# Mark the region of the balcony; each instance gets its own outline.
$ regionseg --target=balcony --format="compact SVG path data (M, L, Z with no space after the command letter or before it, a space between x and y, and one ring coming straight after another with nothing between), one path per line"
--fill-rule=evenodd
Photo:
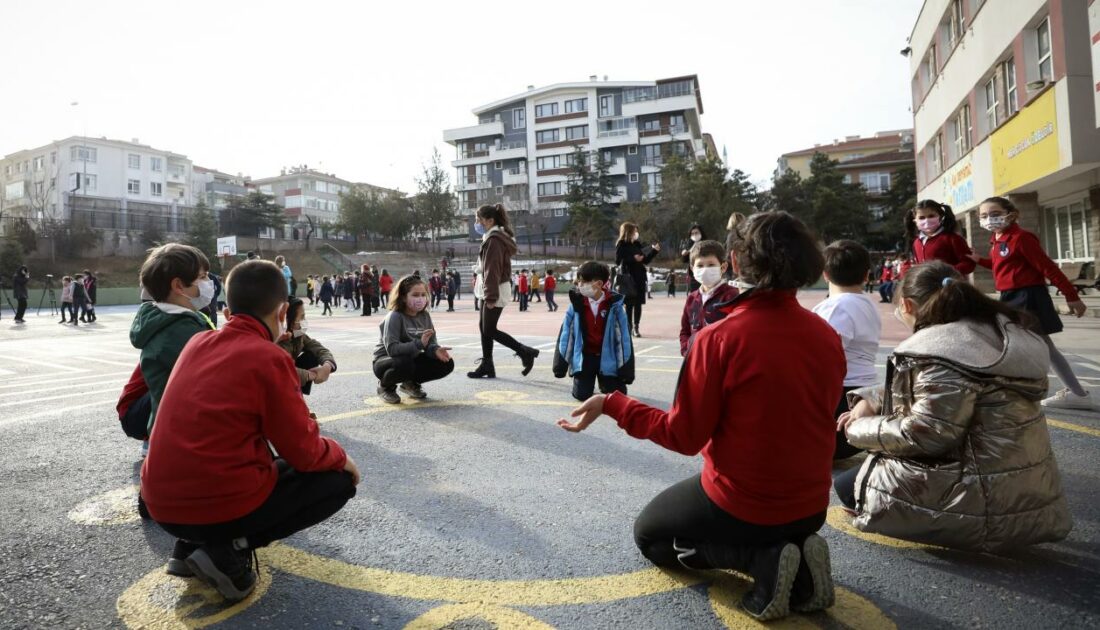
M678 91L667 96L650 98L639 98L629 101L625 98L622 107L622 116L642 116L658 114L667 112L688 111L694 111L698 109L698 104L694 92L682 93Z
M490 176L483 176L474 178L466 177L460 178L456 185L456 191L461 192L485 189L492 187L492 182Z
M496 121L484 122L474 126L445 130L444 133L444 141L453 144L460 141L485 137L503 136L504 132L504 126L502 121Z
M520 185L524 185L528 184L528 171L524 168L513 168L505 171L502 175L502 185L507 186Z
M620 158L615 160L609 165L608 172L609 175L626 175L626 166L625 159Z
M488 154L491 159L495 161L511 159L518 159L527 157L527 145L526 141L515 141L506 143L502 142L490 147Z
M627 191L627 186L617 186L614 193L607 199L607 203L621 203L628 200Z
M601 128L593 144L597 148L632 145L638 144L639 137L637 128L633 126L610 129Z
M642 168L656 169L659 170L664 166L665 162L664 156L657 155L659 156L645 157L642 160Z

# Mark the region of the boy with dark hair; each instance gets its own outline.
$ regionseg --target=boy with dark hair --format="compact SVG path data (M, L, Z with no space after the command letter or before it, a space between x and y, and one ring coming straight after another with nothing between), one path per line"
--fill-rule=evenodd
M79 325L75 313L80 312L79 320L88 323L88 297L83 274L75 274L73 278L72 287L72 299L73 301L71 325Z
M527 311L530 298L530 284L527 269L522 269L517 280L517 287L519 303L519 311Z
M554 270L547 268L544 280L544 291L545 291L547 307L550 312L557 311L558 307L554 299L557 281L554 275Z
M624 307L624 296L609 290L610 270L604 263L588 261L578 269L576 282L569 294L570 301L555 349L553 368L554 376L561 379L568 373L574 380L572 396L582 402L592 395L597 379L602 393L617 391L625 393L634 379L634 359L631 335Z
M705 326L721 320L726 316L726 312L722 307L738 296L739 291L724 280L728 265L725 249L721 243L711 240L695 242L689 252L690 272L700 287L688 293L682 314L680 336L681 355L686 356L695 335Z
M142 492L152 517L165 531L179 538L169 565L169 572L194 575L218 590L228 600L241 600L255 589L254 550L325 520L340 510L353 495L360 476L355 463L334 440L322 437L303 400L293 359L275 343L286 327L287 293L285 278L273 263L256 259L234 267L227 279L227 302L231 315L224 328L196 336L180 355L176 374L164 395L147 458L142 468ZM275 459L268 443L280 454Z
M431 278L429 279L430 299L430 307L435 308L443 300L443 293L444 283L441 277L438 269L433 269Z
M195 334L215 328L209 319L197 311L210 304L214 293L214 284L208 277L209 263L204 254L195 247L175 243L170 243L150 250L140 272L140 284L153 300L142 304L134 318L130 332L130 340L133 346L141 350L140 365L142 376L149 389L151 401L148 423L150 431L155 421L158 406L176 362L185 345Z

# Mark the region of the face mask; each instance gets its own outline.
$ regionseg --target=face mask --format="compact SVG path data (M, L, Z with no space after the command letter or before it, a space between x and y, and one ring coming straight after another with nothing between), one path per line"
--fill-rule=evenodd
M702 239L701 235L697 234L692 234L689 239L693 242L698 242Z
M299 328L293 331L292 332L292 337L299 338L305 335L308 329L308 325L307 321L303 319L299 323Z
M209 278L197 281L199 291L199 295L195 297L188 296L192 305L197 311L207 307L211 303L214 293L214 284L212 280Z
M408 299L408 304L411 309L416 312L420 312L426 308L428 301L428 297L411 297L411 295Z
M929 233L935 232L941 226L941 219L937 217L931 217L933 218L920 219L916 221L916 225L922 232Z
M982 228L988 231L993 231L1002 229L1007 226L1009 222L1007 216L1002 215L1000 216L991 216L980 219L979 223Z
M705 287L712 287L720 281L722 275L721 268L716 266L711 266L707 267L697 267L693 269L694 278Z
M602 293L602 291L598 290L591 284L578 284L577 287L578 292L584 297L590 299L594 299Z
M484 225L479 222L475 222L474 227L474 231L479 235L484 236L487 231Z

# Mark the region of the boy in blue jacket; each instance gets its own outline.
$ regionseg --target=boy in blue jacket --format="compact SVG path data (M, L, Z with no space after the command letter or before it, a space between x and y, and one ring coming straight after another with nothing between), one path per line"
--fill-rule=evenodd
M627 393L627 386L634 381L634 360L632 340L624 306L624 296L609 290L610 270L604 263L588 261L578 269L576 283L568 295L570 301L556 346L553 368L555 377L562 378L568 373L574 379L572 396L579 401L587 400L593 393L597 379L601 393L616 391Z

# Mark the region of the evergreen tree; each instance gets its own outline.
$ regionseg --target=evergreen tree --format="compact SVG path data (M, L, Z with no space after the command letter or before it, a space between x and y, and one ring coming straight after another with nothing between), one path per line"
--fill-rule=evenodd
M260 231L265 228L280 229L285 225L285 218L282 207L274 203L272 196L256 191L242 197L231 197L221 215L223 232L248 237L257 237Z
M189 222L186 242L202 251L210 261L214 261L218 253L216 248L217 240L217 226L213 212L201 199L196 205Z

